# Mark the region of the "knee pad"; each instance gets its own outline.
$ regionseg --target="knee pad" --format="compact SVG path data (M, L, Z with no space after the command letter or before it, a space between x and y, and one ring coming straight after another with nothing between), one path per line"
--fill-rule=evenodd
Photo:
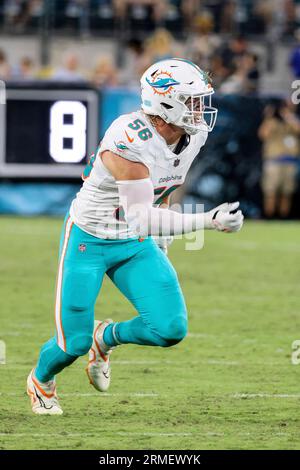
M158 333L164 344L161 345L164 347L169 347L178 343L184 339L187 334L187 321L186 317L182 315L178 315L162 328Z
M67 338L67 343L66 352L71 355L74 356L82 356L88 353L92 345L93 339L94 338L90 335L86 334L79 334L71 338Z

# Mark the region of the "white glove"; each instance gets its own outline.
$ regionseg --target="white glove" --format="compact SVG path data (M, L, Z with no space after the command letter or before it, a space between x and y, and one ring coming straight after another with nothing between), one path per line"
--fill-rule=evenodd
M205 214L205 224L207 228L213 228L219 231L228 232L237 232L242 228L244 217L241 210L236 211L239 206L239 202L232 203L224 203L218 206Z
M156 243L162 251L166 254L168 253L168 248L171 244L173 242L174 238L173 236L152 236Z

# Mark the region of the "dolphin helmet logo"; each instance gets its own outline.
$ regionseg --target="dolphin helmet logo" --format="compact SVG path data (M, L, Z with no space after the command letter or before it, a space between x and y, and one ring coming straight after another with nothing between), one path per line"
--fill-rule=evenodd
M174 79L172 77L171 73L170 73L166 71L157 71L153 76L151 76L152 80L147 78L146 79L147 83L153 88L155 94L159 94L164 96L172 90L174 86L179 85L180 83Z

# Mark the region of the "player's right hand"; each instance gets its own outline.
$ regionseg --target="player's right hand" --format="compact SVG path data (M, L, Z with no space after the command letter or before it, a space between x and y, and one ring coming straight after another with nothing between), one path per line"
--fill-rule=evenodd
M239 202L235 202L233 203L224 203L211 210L209 213L211 216L211 223L212 227L219 231L228 232L237 232L242 228L243 224L244 217L241 210L237 210L239 206Z

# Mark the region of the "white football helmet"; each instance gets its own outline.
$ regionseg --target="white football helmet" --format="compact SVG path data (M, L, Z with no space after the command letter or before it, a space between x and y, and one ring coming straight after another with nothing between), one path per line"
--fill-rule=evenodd
M141 78L141 88L142 110L147 114L160 116L165 122L170 123L184 129L187 134L192 135L196 134L200 131L212 131L216 121L217 111L211 104L212 95L214 92L211 82L207 74L196 65L190 61L178 58L173 58L155 63L146 70Z

